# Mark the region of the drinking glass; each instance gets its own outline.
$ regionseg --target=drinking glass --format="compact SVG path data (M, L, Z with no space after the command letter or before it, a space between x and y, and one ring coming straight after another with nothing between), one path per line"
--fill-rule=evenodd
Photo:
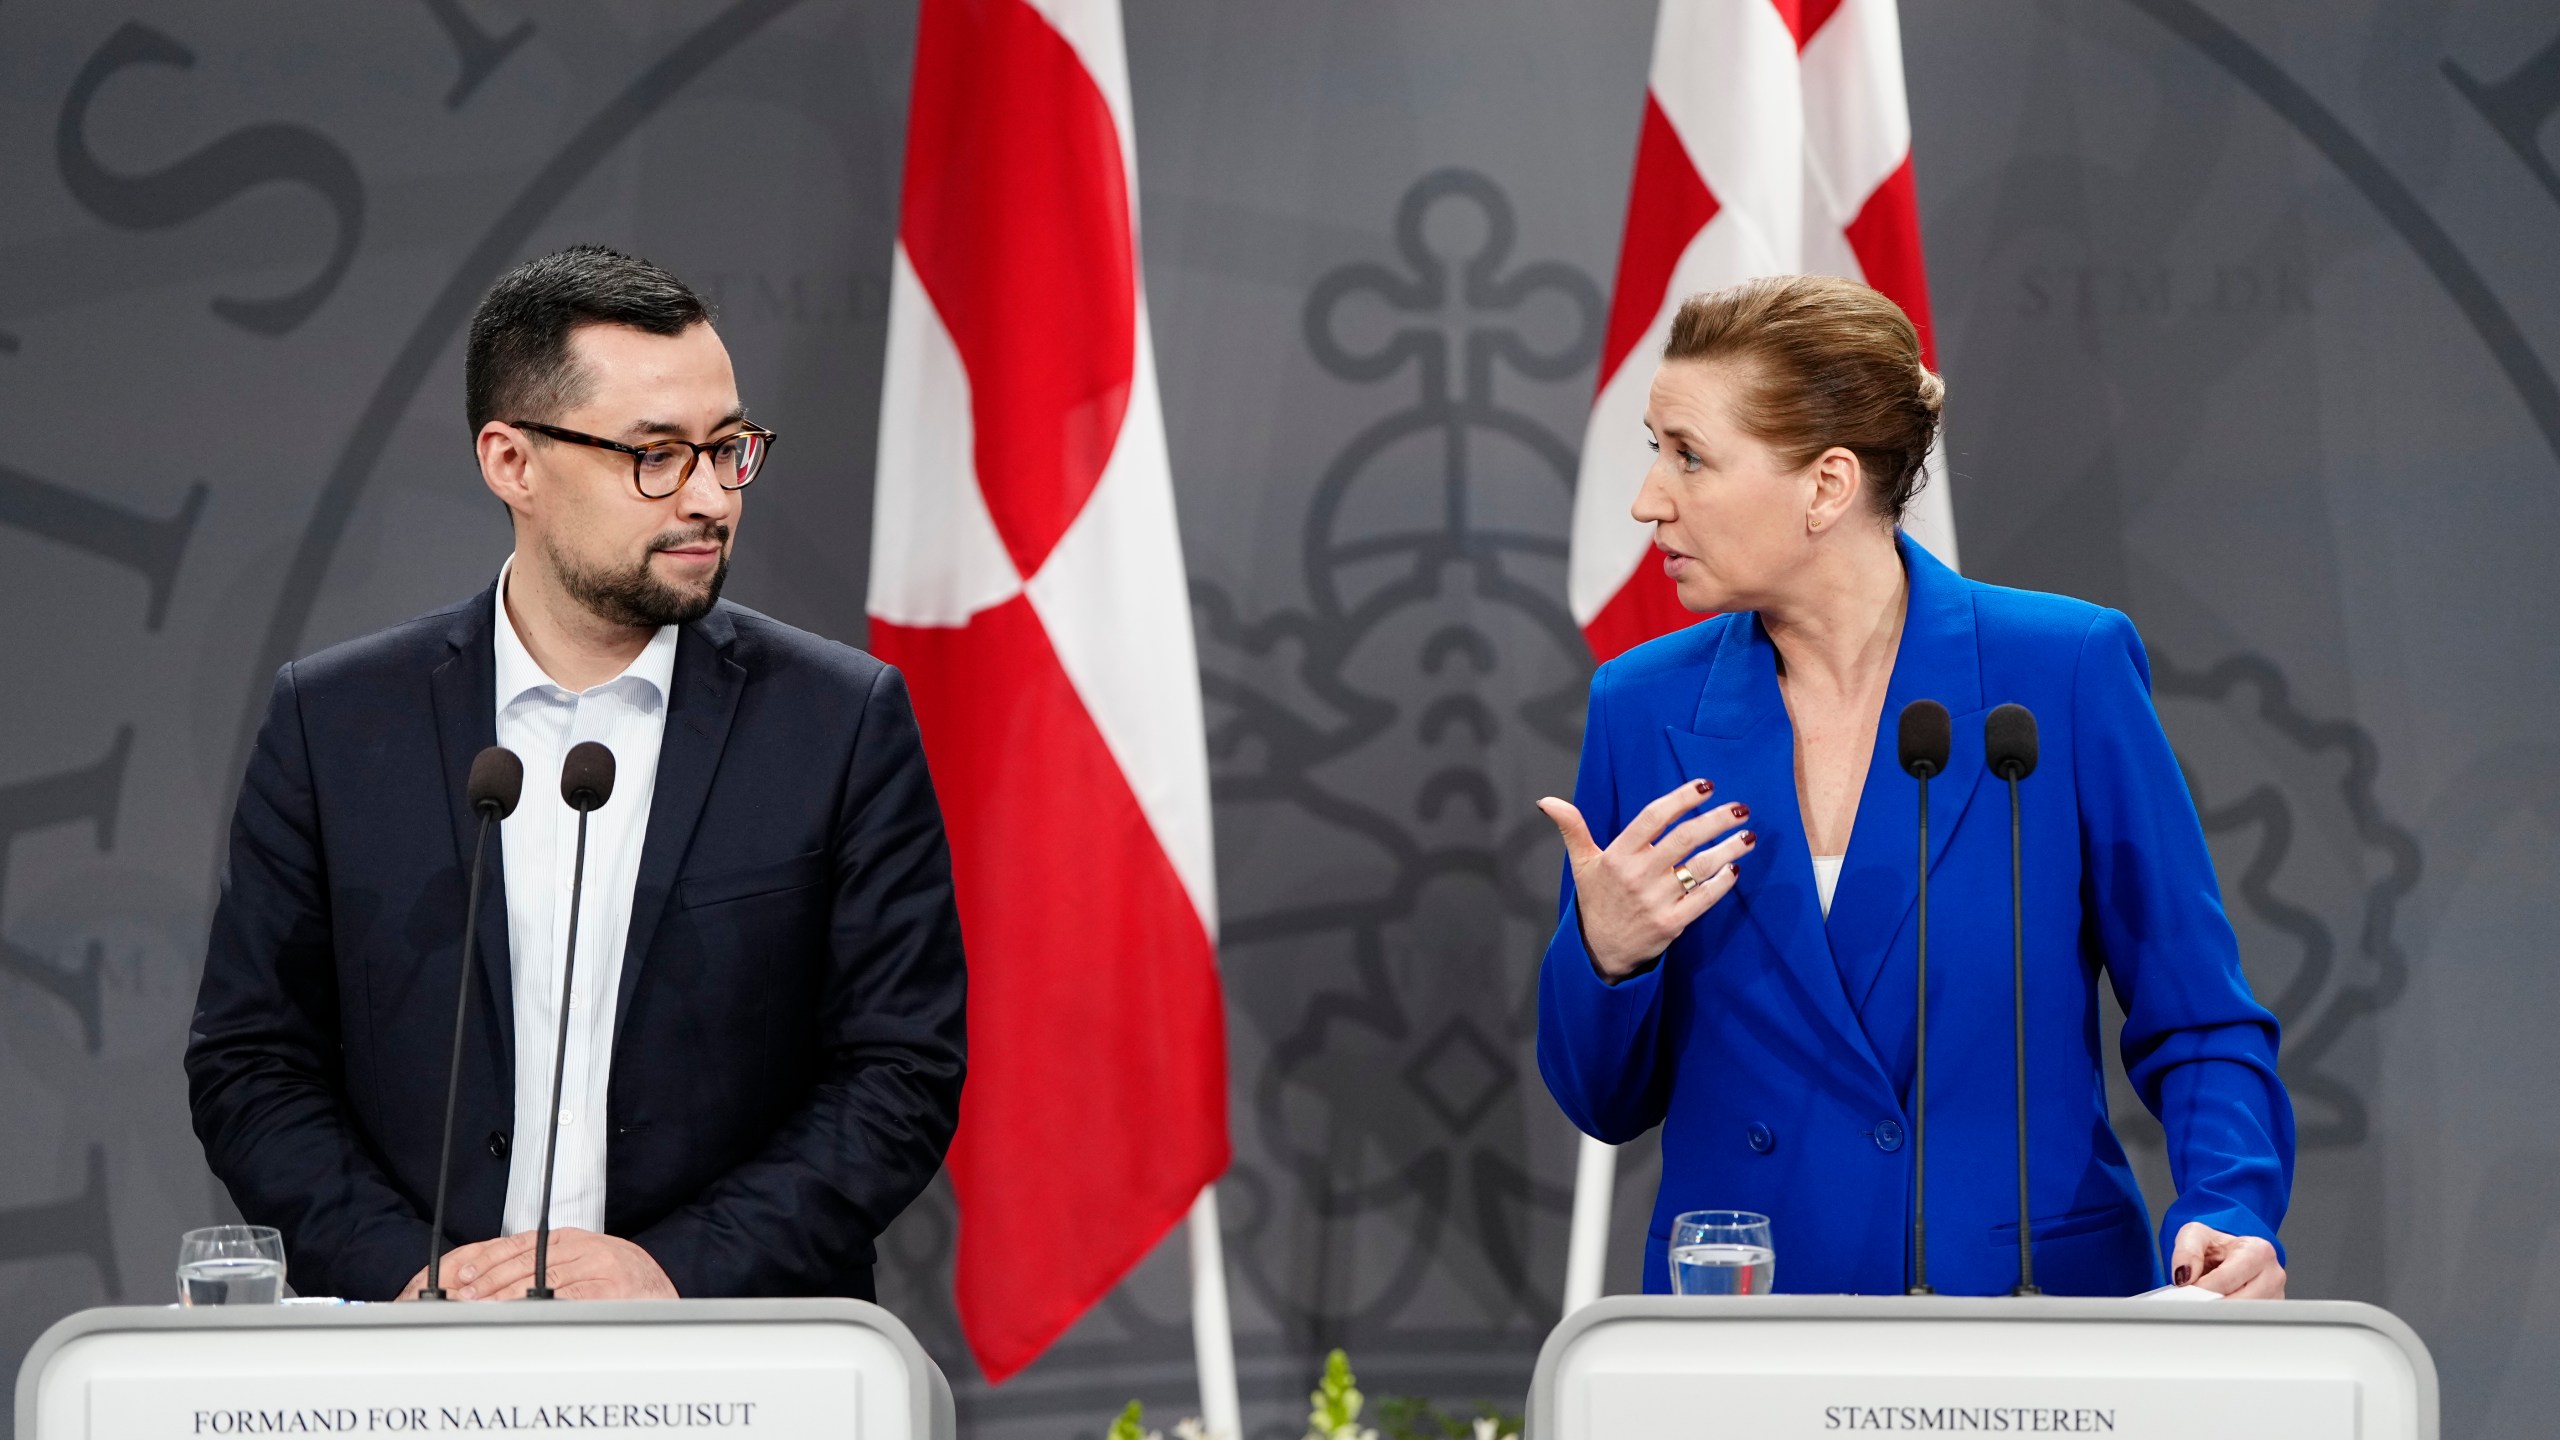
M1700 1210L1677 1215L1670 1238L1669 1261L1673 1293L1685 1295L1757 1295L1770 1293L1774 1275L1774 1253L1768 1216L1733 1210Z
M183 1235L177 1273L180 1304L184 1306L278 1304L286 1269L280 1233L267 1226L227 1225L193 1230Z

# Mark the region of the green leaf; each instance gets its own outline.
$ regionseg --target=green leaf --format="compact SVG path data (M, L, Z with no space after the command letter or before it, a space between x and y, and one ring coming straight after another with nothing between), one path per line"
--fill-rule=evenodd
M1452 1429L1446 1417L1426 1399L1409 1396L1382 1396L1376 1402L1380 1431L1386 1440L1450 1440L1454 1436L1464 1440L1460 1432Z
M1147 1434L1142 1425L1143 1410L1139 1401L1133 1399L1106 1432L1106 1440L1147 1440Z

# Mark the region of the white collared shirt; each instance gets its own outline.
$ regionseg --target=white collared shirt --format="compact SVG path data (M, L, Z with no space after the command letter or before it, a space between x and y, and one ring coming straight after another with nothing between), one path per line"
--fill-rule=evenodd
M506 595L512 556L498 578L495 635L496 741L521 757L525 778L520 804L502 824L503 877L508 911L515 1045L513 1134L502 1228L508 1235L535 1229L539 1220L545 1128L559 1036L559 1001L578 817L562 797L558 776L569 748L584 741L599 741L615 755L615 781L609 801L590 815L566 1051L551 1225L603 1231L608 1130L607 1099L618 988L663 737L678 637L677 626L662 626L621 675L579 693L562 688L532 659L508 614Z

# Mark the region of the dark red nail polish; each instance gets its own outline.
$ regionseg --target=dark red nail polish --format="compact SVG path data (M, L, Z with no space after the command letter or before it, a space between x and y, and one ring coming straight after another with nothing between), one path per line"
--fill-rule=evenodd
M1713 788L1712 782L1704 779L1694 781L1694 788L1699 795L1703 796L1711 793Z
M1733 807L1735 822L1747 821L1750 814L1748 806L1736 801Z
M1756 838L1752 832L1746 831L1742 833L1741 839L1746 848L1756 845Z
M2182 1265L2176 1268L2173 1278L2174 1284L2181 1286L2187 1285L2190 1280L2190 1267Z

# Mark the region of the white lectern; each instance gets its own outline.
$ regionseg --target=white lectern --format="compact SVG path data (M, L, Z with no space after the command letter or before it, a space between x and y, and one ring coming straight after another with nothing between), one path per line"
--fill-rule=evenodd
M876 1305L845 1299L635 1302L514 1302L91 1309L68 1317L41 1336L19 1371L15 1415L18 1440L152 1440L214 1436L451 1434L578 1430L874 1440L952 1440L957 1426L949 1383L900 1321Z
M1535 1370L1528 1417L1530 1440L1782 1440L1864 1434L2101 1435L2147 1440L2437 1440L2436 1370L2421 1340L2399 1319L2371 1305L2334 1301L2176 1303L2119 1299L1798 1296L1656 1297L1607 1298L1571 1314L1547 1339Z

